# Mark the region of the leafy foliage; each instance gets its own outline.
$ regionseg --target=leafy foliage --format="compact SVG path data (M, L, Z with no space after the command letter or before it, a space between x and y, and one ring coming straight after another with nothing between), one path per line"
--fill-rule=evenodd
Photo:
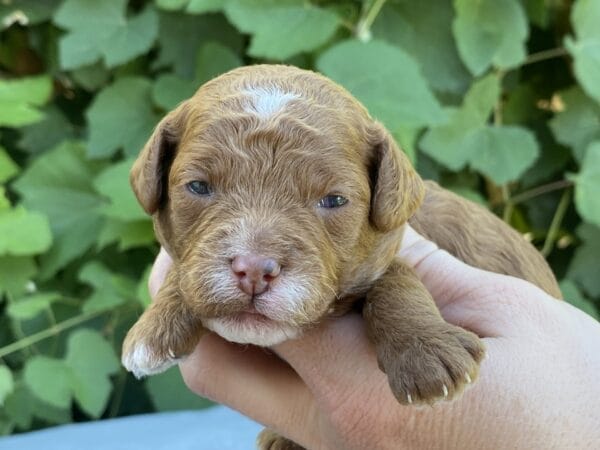
M49 77L45 76L24 78L16 80L0 80L0 125L15 127L37 122L44 116L36 107L43 105L49 98L51 91L51 81Z
M157 410L204 407L210 403L188 394L176 369L142 382L133 379L118 366L121 338L150 301L146 286L151 263L157 250L151 223L135 200L128 184L128 168L161 117L212 77L238 66L257 63L286 63L320 71L346 87L391 131L422 174L488 207L534 242L548 258L560 280L565 299L597 318L600 305L600 202L600 8L597 0L385 0L46 0L15 0L0 2L0 317L0 433L28 430L53 424Z
M491 65L498 68L510 68L516 66L525 59L525 43L528 33L528 28L525 13L520 3L516 0L454 0L456 17L453 23L453 30L459 52L465 64L474 75L481 75Z

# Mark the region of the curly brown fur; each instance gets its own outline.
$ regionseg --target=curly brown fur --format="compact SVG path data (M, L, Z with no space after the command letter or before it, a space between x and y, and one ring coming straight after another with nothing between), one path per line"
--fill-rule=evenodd
M321 75L291 67L262 65L237 69L210 81L161 121L131 171L131 183L141 205L153 216L157 237L173 259L173 267L157 298L126 337L122 362L139 377L161 371L190 352L207 327L231 341L267 346L298 336L328 315L343 314L360 298L365 298L364 317L381 366L388 376L392 391L401 403L429 403L458 394L466 383L474 380L484 351L477 336L443 321L431 297L415 275L396 256L407 220L420 232L471 265L531 280L556 297L561 294L546 262L528 242L486 210L445 191L433 183L424 184L391 136L347 91ZM276 261L282 270L268 280L268 289L255 295L244 290L236 277L246 274L232 269L234 259L249 255ZM261 448L294 448L290 442L267 431L260 439ZM349 200L341 207L328 209L319 206L320 200L333 193ZM211 188L209 194L193 194L188 187L191 181L201 181Z
M277 434L269 429L263 429L259 434L257 438L257 448L260 450L304 450L304 448L293 442Z

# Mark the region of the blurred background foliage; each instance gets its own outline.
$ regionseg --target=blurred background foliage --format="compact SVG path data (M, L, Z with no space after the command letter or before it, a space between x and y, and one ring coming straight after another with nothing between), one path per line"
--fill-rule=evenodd
M557 274L566 299L597 318L600 296L600 8L598 0L341 0L0 0L0 369L0 433L5 434L56 424L144 412L208 406L208 402L187 393L176 370L138 382L119 366L121 338L149 301L146 286L150 265L158 249L150 221L137 204L129 188L127 174L133 160L161 116L213 76L245 63L280 62L318 70L347 87L389 128L422 175L490 208L527 237L543 252Z

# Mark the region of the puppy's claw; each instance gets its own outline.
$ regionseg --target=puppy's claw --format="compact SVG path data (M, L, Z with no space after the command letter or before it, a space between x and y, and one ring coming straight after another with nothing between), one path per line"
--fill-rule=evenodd
M413 402L412 397L410 393L407 393L407 400L408 404L412 404Z
M465 373L465 377L467 384L471 384L472 382L472 380L469 374L467 373Z
M171 359L177 359L176 355L175 354L171 348L168 349L168 354Z
M443 397L446 398L448 397L448 389L446 385L443 385Z
M151 375L163 372L172 366L178 363L178 359L170 356L173 352L169 351L169 358L160 358L149 346L144 343L139 343L132 349L124 353L122 357L122 364L127 370L133 373L135 377L139 379Z

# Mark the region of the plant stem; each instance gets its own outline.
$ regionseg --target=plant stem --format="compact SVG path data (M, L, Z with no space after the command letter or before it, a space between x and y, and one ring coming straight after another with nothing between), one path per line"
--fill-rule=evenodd
M387 0L374 0L371 4L370 8L363 13L357 25L355 34L358 39L362 41L368 41L371 35L370 30L371 27L386 1Z
M57 322L51 306L49 304L45 309L46 315L51 325L52 326L56 326ZM55 337L52 343L52 347L51 354L55 356L58 348L58 341Z
M514 204L512 200L508 184L501 185L502 195L505 204L503 212L503 221L510 224L511 219L514 208Z
M39 332L25 337L9 345L0 348L0 358L12 353L28 347L35 343L60 333L65 330L110 311L104 311L97 311L73 317Z
M554 182L534 188L516 195L511 198L509 202L515 205L524 202L538 196L557 190L563 189L572 186L573 182L569 180L561 180Z
M13 323L13 327L14 333L19 340L19 341L26 338L26 335L23 330L21 326L21 322L19 321L14 321ZM34 354L39 353L36 348L32 345L29 349L28 347L26 352L28 356L30 356Z
M125 386L127 377L127 372L121 368L115 385L113 398L108 416L108 417L112 418L117 416L122 400Z
M568 51L563 47L559 47L550 49L534 53L529 55L526 59L520 66L523 66L551 59L562 56L568 55Z
M567 188L563 193L561 197L556 211L551 222L543 247L541 251L542 255L546 257L550 254L554 247L554 244L563 219L570 202L571 190Z

